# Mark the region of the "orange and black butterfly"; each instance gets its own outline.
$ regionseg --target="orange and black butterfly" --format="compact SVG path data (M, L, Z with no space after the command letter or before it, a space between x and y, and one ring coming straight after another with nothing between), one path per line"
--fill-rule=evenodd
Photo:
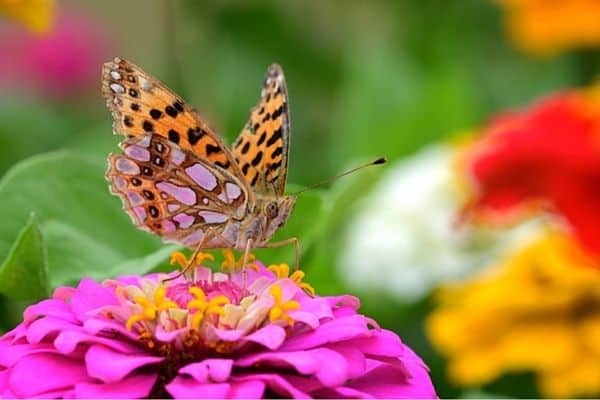
M110 154L107 175L112 193L121 197L125 210L139 228L157 234L165 240L182 244L193 249L231 248L248 252L251 248L280 246L293 243L296 247L296 267L298 263L298 242L296 238L270 243L270 238L286 222L297 197L285 195L290 141L290 125L288 99L285 80L281 66L274 64L268 68L259 102L251 111L248 121L231 149L227 148L220 137L177 95L156 79L132 63L122 59L117 58L103 66L102 91L114 119L113 130L127 137L120 145L123 154Z

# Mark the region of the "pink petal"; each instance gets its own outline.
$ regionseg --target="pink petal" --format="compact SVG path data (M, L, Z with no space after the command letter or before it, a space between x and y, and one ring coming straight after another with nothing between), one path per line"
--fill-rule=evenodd
M299 390L303 392L312 394L315 391L320 390L326 387L317 379L313 376L308 376L300 375L291 370L286 374L280 374L283 378L293 386Z
M24 317L24 322L27 324L41 316L46 316L55 317L75 324L78 322L71 310L70 306L61 300L47 299L26 308L23 315Z
M114 383L80 383L75 386L75 397L80 398L130 398L147 398L151 391L157 377L157 374L136 374Z
M307 349L321 346L326 343L342 341L352 339L358 336L368 334L369 331L365 317L360 315L355 314L350 316L330 320L321 324L317 329L301 334L296 335L288 339L279 350L287 351Z
M319 319L327 318L331 318L333 315L330 305L326 298L318 297L314 298L308 297L300 302L300 311L307 312L312 314Z
M265 383L258 380L254 381L251 381L235 383L231 383L231 387L227 397L235 399L258 399L263 397L265 387Z
M274 392L285 397L295 398L296 399L302 399L311 398L308 394L291 385L288 381L278 374L273 374L263 373L261 374L251 374L232 377L232 383L261 381L270 389Z
M400 372L397 368L387 365L381 365L361 377L350 382L346 385L352 388L363 392L367 392L377 398L436 398L436 394L428 375L424 369L424 374L420 374L417 379L411 379Z
M33 397L50 391L61 390L71 387L80 382L86 382L88 378L84 363L80 360L54 354L35 354L26 356L16 363L10 371L8 380L11 390L20 397ZM40 373L43 373L43 379L40 379Z
M11 330L7 332L2 336L1 340L6 340L12 342L10 343L15 343L19 341L21 339L26 337L28 327L23 323L21 323Z
M174 342L178 338L183 339L185 335L189 332L189 328L182 328L170 331L167 331L159 325L155 332L155 336L158 341L167 343Z
M101 380L110 383L119 381L136 369L143 366L161 362L164 358L145 355L133 354L124 354L99 345L92 345L85 355L85 364L90 376Z
M273 283L276 279L274 273L266 269L262 263L255 261L255 264L259 267L259 272L252 268L247 268L246 271L247 277L246 275L247 282L246 284L249 289L259 278L264 278L260 280L264 283L254 287L262 290L266 285ZM243 282L243 275L240 271L239 273L232 274L230 280L242 288ZM253 290L251 290L252 293L257 293Z
M22 358L27 355L41 353L57 353L57 351L48 344L45 343L41 344L17 344L6 346L0 346L0 365L7 367L11 367Z
M105 306L118 304L114 291L109 289L94 281L88 278L84 278L80 282L75 292L72 297L71 303L71 307L73 311L80 320L83 320L86 312Z
M341 386L343 387L331 388L326 388L322 390L318 391L313 394L315 398L337 398L360 399L371 399L375 397L369 393L363 392L349 387Z
M137 340L138 335L131 331L126 328L124 324L120 323L115 320L108 319L103 317L93 317L85 320L83 324L84 331L88 333L93 335L115 333L121 335L126 338L133 340Z
M353 348L359 348L364 353L370 355L377 355L393 357L397 357L401 356L406 348L397 334L388 330L383 329L381 330L370 330L368 336L356 338L340 343Z
M348 378L348 365L344 357L332 350L321 348L306 351L288 352L267 352L246 356L234 361L234 366L248 367L258 363L269 366L278 367L293 366L300 374L309 375L314 375L323 385L332 387L343 384Z
M47 337L67 329L74 330L82 330L79 326L73 324L62 319L58 319L53 317L44 317L46 318L41 318L34 321L29 325L26 336L29 343L40 343Z
M219 398L225 398L230 389L230 384L226 383L210 384L202 384L191 378L176 377L172 382L166 385L166 390L175 398L210 398L214 399Z
M319 323L319 318L312 313L303 311L290 311L289 316L297 323L303 323L309 326L310 328L315 329L319 326L320 322Z
M362 350L357 347L352 347L335 343L337 344L329 344L327 347L339 354L343 356L348 366L348 379L353 379L362 376L366 371L366 359L365 355Z
M64 286L66 287L59 287L55 289L52 295L52 298L55 299L59 300L64 301L70 300L73 294L76 290L75 288Z
M360 307L360 301L357 297L349 295L342 295L340 296L331 296L325 297L331 308L344 307L349 307L357 311Z
M221 382L225 382L230 376L233 364L233 360L227 359L207 359L200 362L187 365L179 369L179 373L189 375L195 379L198 383Z
M121 340L116 340L106 337L91 335L84 332L72 331L63 331L58 335L54 341L54 347L62 353L65 354L69 354L76 350L77 346L83 343L94 344L100 344L123 353L139 352L139 348L136 347Z
M243 338L244 341L248 341L257 343L262 345L271 350L278 349L285 340L286 336L285 329L279 326L275 325L268 325Z
M206 332L208 341L216 338L223 341L230 342L235 342L239 340L244 336L244 332L240 330L230 330L217 328L211 325L209 325Z

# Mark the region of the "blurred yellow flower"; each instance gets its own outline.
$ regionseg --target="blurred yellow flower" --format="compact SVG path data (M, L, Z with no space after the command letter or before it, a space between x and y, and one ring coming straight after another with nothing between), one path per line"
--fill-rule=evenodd
M55 13L55 0L0 0L0 13L24 25L31 31L38 34L43 34L48 32L52 29Z
M552 55L572 48L593 47L600 47L600 2L596 0L496 0L505 10L505 26L514 43L525 52L536 55Z
M434 346L449 358L449 378L458 384L468 386L488 383L505 372L534 371L537 375L540 393L553 397L600 394L600 271L595 261L585 254L566 235L548 231L540 238L506 259L500 264L484 270L475 278L467 282L444 287L438 297L439 308L430 315L426 325L427 333Z

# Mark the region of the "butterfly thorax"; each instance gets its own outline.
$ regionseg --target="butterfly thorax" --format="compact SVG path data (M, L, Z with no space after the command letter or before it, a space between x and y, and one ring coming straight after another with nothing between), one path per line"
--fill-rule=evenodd
M274 234L287 220L293 208L296 198L295 196L283 196L275 198L270 196L258 196L254 205L249 207L247 216L242 220L236 241L236 248L243 249L246 245L248 239L252 239L252 247L259 247L267 243Z

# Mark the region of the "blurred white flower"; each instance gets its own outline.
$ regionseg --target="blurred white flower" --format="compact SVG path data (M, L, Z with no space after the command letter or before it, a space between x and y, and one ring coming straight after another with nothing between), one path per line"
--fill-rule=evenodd
M340 275L353 289L365 291L383 291L404 301L416 301L426 295L440 282L457 279L467 275L475 269L485 267L503 247L502 243L523 236L524 231L529 231L527 225L512 229L509 233L504 232L501 239L491 231L456 226L457 213L460 209L458 179L454 176L453 159L457 153L452 146L436 145L427 148L413 156L403 160L392 166L360 207L356 216L350 223L344 242L345 249L338 264Z

